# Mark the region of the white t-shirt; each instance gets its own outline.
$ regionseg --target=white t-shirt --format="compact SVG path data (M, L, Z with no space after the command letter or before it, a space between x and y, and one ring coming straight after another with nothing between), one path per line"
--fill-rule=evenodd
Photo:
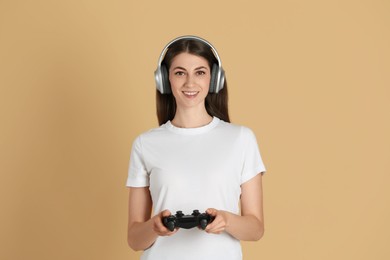
M156 214L167 208L173 214L180 210L185 214L191 214L196 209L202 213L209 208L214 208L239 214L239 202L242 184L265 170L255 136L251 130L245 127L227 123L215 117L208 125L197 128L179 128L172 125L170 121L137 137L133 144L127 182L128 187L149 187L153 203L153 210ZM240 241L225 233L219 235L209 234L196 228L191 229L180 229L175 235L167 237L158 237L154 244L142 254L141 259L145 260L206 259L237 260L242 258Z

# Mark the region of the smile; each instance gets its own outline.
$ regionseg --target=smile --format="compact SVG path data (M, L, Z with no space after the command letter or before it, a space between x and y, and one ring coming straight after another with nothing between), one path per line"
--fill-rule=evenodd
M182 93L187 96L194 96L200 92L196 91L183 91Z

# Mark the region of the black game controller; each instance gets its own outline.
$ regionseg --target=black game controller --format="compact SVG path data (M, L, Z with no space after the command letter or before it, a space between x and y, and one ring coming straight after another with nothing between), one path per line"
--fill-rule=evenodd
M197 210L194 210L192 214L190 215L185 215L181 212L183 211L178 211L177 210L176 215L171 215L167 217L163 217L162 221L165 227L166 227L171 231L178 227L180 228L189 229L196 227L200 227L204 230L208 224L212 222L214 219L214 217L206 213L201 213Z

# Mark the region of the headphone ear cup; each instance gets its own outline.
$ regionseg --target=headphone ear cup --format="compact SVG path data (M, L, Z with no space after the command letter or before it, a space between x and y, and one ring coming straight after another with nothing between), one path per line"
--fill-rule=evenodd
M219 78L216 88L217 86L216 90L216 94L217 93L222 89L224 88L225 78L225 73L222 67L220 70L219 77Z
M162 64L161 67L161 71L162 87L163 93L161 94L167 94L171 93L171 89L169 80L169 76L168 71L165 65Z
M209 93L217 93L218 74L219 69L217 64L213 64L211 72L210 85L209 89Z

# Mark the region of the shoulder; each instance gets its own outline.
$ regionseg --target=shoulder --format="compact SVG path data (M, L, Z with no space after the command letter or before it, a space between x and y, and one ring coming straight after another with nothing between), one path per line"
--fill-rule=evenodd
M254 136L254 132L250 128L246 126L233 123L231 123L220 120L219 129L219 130L227 132L235 133L241 136L242 137Z
M146 141L160 139L164 136L168 134L165 124L158 127L152 128L143 132L137 136L136 137L134 140L134 144L135 143L141 144L141 143Z

